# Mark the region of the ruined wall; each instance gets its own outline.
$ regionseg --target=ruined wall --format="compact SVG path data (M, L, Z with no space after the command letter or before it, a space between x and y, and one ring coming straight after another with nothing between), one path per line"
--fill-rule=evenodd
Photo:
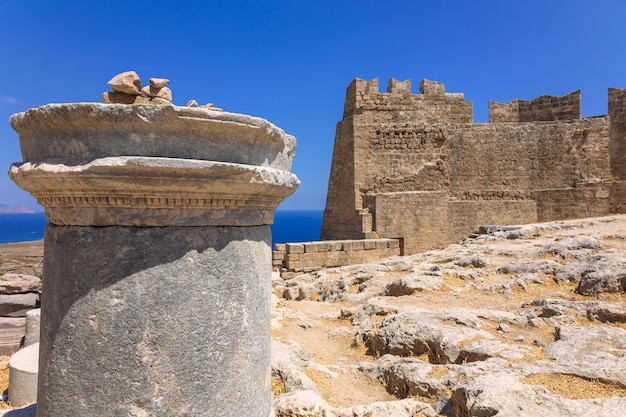
M489 102L489 119L490 123L505 122L557 121L560 120L573 120L581 118L580 89L565 96L555 96L543 95L532 101L519 100L519 99L504 104L493 102Z
M394 256L401 254L400 243L398 239L363 239L361 240L349 240L323 241L299 243L276 244L273 253L273 267L281 271L281 276L287 280L297 273L308 272L325 268L356 264L373 262L383 258Z
M613 179L624 181L626 180L626 90L621 90L610 88L608 92L609 99L608 104L609 115L611 122L609 141L610 159L612 169Z
M609 116L584 119L580 117L580 90L562 97L543 96L530 102L518 100L506 104L490 103L490 124L472 124L472 104L464 101L463 94L446 94L443 84L425 80L420 85L421 94L411 94L411 82L390 80L387 93L379 93L377 81L355 80L348 89L343 123L350 123L350 129L340 131L352 137L337 136L337 141L350 142L349 162L337 157L337 164L349 163L353 169L347 177L340 179L344 187L351 187L349 203L345 197L348 193L331 186L339 180L331 176L322 236L335 239L368 235L402 239L406 254L442 246L465 237L483 223L516 224L539 221L601 215L622 210L625 192L621 179L626 179L626 94L623 89L610 91ZM372 216L365 230L363 221L332 221L332 208L342 204L346 214L345 219ZM350 228L350 234L343 235L342 228Z

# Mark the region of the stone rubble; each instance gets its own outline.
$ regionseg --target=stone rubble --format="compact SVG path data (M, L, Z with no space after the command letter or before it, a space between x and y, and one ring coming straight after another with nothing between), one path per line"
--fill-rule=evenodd
M149 78L149 85L143 86L139 76L135 71L127 71L116 75L107 83L113 91L102 93L102 102L106 104L141 104L164 105L172 105L173 99L171 89L167 87L171 80L164 78ZM221 108L215 107L213 103L209 103L205 105L199 106L197 100L191 100L187 103L187 107L200 107L215 111L223 111Z
M22 345L26 330L26 316L28 311L39 307L40 299L41 279L35 275L12 273L7 273L0 276L0 355L9 355L19 350Z
M626 252L626 216L618 216L530 225L517 228L498 228L446 248L409 256L388 258L375 263L333 268L302 274L290 279L274 278L273 339L272 380L282 382L284 391L275 391L275 417L332 416L532 416L622 416L626 403Z

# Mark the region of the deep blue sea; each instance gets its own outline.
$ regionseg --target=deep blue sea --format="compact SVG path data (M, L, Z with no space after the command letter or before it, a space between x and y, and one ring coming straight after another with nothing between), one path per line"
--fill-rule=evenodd
M313 211L286 211L282 210L275 213L275 222L271 227L272 231L273 243L302 242L319 240L323 211L319 210ZM5 243L38 240L43 238L46 221L44 213L35 213L31 214L0 214L0 244Z

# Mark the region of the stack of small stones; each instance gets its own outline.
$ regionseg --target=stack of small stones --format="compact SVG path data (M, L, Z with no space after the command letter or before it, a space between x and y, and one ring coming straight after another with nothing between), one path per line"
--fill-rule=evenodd
M107 92L103 93L102 98L103 103L112 104L147 104L172 105L172 94L170 89L165 86L169 83L169 79L155 78L150 78L150 85L142 88L140 79L136 72L132 71L126 71L115 76L107 83L114 92Z
M20 274L8 273L0 276L0 355L9 355L19 350L25 334L26 318L26 311L40 307L40 301L41 279L35 276L26 274Z
M126 71L113 77L108 84L114 92L104 92L102 96L103 103L110 104L144 104L167 105L172 105L172 92L167 86L171 80L163 78L149 78L150 85L142 88L141 81L138 75L135 71ZM196 100L190 100L187 105L189 107L201 107L216 111L222 111L222 109L216 107L211 103L201 106L199 106Z

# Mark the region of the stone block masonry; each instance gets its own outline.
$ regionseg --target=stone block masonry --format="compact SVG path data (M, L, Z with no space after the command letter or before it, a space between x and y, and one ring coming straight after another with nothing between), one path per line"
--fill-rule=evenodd
M273 254L273 268L280 270L282 278L289 278L298 273L308 272L325 268L356 264L373 262L386 257L401 255L401 242L396 239L364 239L360 240L322 241L298 243L276 244Z
M446 93L444 84L424 79L420 85L420 94L411 94L411 81L389 80L386 94L379 92L377 79L369 81L356 79L347 87L343 118L337 125L334 150L321 234L323 240L361 239L373 236L401 240L406 254L442 247L456 242L474 232L482 224L501 224L506 225L594 216L626 212L626 90L609 89L609 115L582 119L580 90L560 97L543 96L531 101L517 100L507 103L489 103L490 123L475 125L472 121L472 103L464 100L463 93Z

